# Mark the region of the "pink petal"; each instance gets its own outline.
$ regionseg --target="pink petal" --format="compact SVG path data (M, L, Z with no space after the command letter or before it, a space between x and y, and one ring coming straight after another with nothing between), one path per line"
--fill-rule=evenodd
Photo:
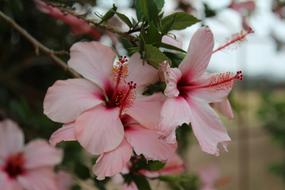
M177 97L179 94L179 90L177 88L177 84L181 78L182 76L182 75L181 71L177 68L171 68L170 70L169 68L167 75L168 73L167 82L166 80L167 85L165 90L164 93L167 97Z
M63 156L63 152L59 149L57 149L51 146L44 140L36 140L32 141L26 146L24 150L25 160L25 167L29 169L35 169L35 168L51 166L52 167L61 162Z
M7 119L1 122L0 123L0 158L4 159L11 154L16 153L22 150L24 143L24 137L23 133L15 122L12 121Z
M124 136L124 129L119 117L119 109L117 108L112 109L106 108L100 105L84 113L76 120L75 125L75 134L76 138L83 147L89 152L93 154L99 154L110 151L117 147L122 141Z
M62 127L55 131L51 136L49 140L50 143L54 146L59 143L63 141L74 141L76 140L75 135L75 128L74 123L69 123L71 124L66 124Z
M93 171L99 180L103 179L106 177L110 177L115 175L121 172L126 166L131 157L132 153L132 149L128 142L124 139L123 139L122 143L116 148L113 150L109 152L107 152L103 154L98 158L94 167L93 166Z
M46 96L44 100L44 112L48 117L57 122L66 123L74 121L80 114L90 108L94 107L102 102L100 95L100 90L93 84L87 80L83 79L70 79L68 80L59 80L55 82L55 84L48 89Z
M127 81L132 81L136 83L138 88L142 88L147 86L148 85L156 82L159 80L158 71L153 67L148 64L143 62L144 61L140 58L140 54L138 53L136 53L131 56L129 61L128 64L128 74Z
M200 79L196 81L195 80L195 85L200 86L206 86L205 87L194 89L190 91L191 96L194 96L200 99L202 99L208 102L208 103L224 101L225 96L226 98L231 91L234 84L234 80L236 80L232 78L236 75L233 73L226 72L228 73L222 73L206 74Z
M23 190L23 189L17 181L13 179L10 179L9 176L5 175L7 174L5 173L0 170L0 189L3 190Z
M126 110L127 114L128 114L138 122L141 124L145 127L153 129L158 127L160 119L160 113L162 104L164 100L165 99L163 95L159 93L150 96L146 96L138 95L136 98L136 100L132 106Z
M161 139L159 133L158 135L157 131L144 128L138 125L133 125L126 129L126 135L125 135L127 140L131 145L136 153L137 155L143 154L147 159L158 160L166 160L171 157L174 153L176 149L176 146L171 144L166 143L163 139Z
M213 35L210 29L205 27L203 27L198 30L193 36L190 42L188 49L187 55L179 66L179 67L189 82L190 81L200 76L205 72L210 60L210 58L212 54L214 44Z
M213 103L212 106L213 108L221 113L227 117L231 119L235 118L234 117L233 111L230 103L228 99L226 99L220 102Z
M229 6L229 8L231 8L241 13L244 13L244 10L250 11L254 11L254 10L256 7L256 5L254 1L237 2L235 2L233 1Z
M164 168L160 170L160 175L176 175L182 173L185 169L184 163L180 156L177 155L177 154L173 154L175 155L173 156L167 161L165 166Z
M182 97L177 97L175 98L168 98L164 103L161 110L161 116L160 129L164 131L169 131L169 132L173 130L184 123L188 124L190 123L191 115L191 110L187 101Z
M198 173L199 176L201 181L202 182L204 186L214 187L217 180L219 179L220 175L218 169L215 165L210 165L212 166L207 166L203 168L200 169Z
M219 149L217 145L222 144L226 151L226 144L231 140L227 133L227 132L221 121L217 115L214 111L207 103L197 99L192 98L187 101L189 101L192 112L192 116L191 121L193 131L203 151L208 153L211 154L219 155Z
M178 40L173 38L173 37L166 35L165 34L162 38L162 42L173 46L181 49L183 45L181 41Z
M73 182L72 176L68 173L64 171L59 171L56 176L56 179L58 190L70 190L74 183Z
M103 45L97 42L93 41L94 42L80 42L76 43L71 47L70 52L71 59L67 62L69 66L78 72L83 76L88 79L94 82L102 88L104 87L106 83L112 75L113 63L116 55L111 48Z
M52 168L47 167L41 168L40 168L32 170L29 170L25 175L17 177L19 182L25 189L30 190L58 190L57 186L56 181L55 175Z

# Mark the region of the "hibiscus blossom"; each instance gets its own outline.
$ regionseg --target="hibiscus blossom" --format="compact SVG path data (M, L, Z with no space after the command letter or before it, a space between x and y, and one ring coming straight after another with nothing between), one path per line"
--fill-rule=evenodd
M54 121L64 123L64 126L58 130L52 135L50 140L53 145L61 141L76 140L89 152L100 156L97 162L94 170L100 179L106 176L111 176L121 171L126 161L128 161L132 153L132 147L137 154L143 154L147 157L153 159L165 160L176 149L159 139L156 129L159 123L161 106L163 101L162 95L158 94L150 96L145 96L141 95L144 87L158 80L158 75L156 70L149 65L143 63L139 54L134 54L129 61L125 57L121 57L114 65L116 55L110 48L95 42L80 42L72 46L71 51L71 58L67 64L87 79L70 79L57 81L53 86L49 88L44 101L44 113Z
M22 189L31 190L58 190L56 180L56 176L52 168L61 161L62 157L62 153L61 151L50 146L46 141L42 140L35 140L31 142L24 147L24 137L22 131L18 128L17 124L9 120L5 120L0 123L0 189L7 190L24 190Z
M115 149L109 152L102 154L98 159L93 169L94 173L96 174L98 179L102 179L106 176L113 176L117 174L127 167L129 161L132 155L132 148L137 155L143 154L147 159L156 160L166 160L172 157L175 153L176 145L167 144L164 140L159 138L161 136L154 130L148 129L142 126L134 120L127 115L125 115L122 119L125 130L125 137L121 144ZM156 116L159 117L159 115Z
M202 150L208 153L218 155L219 153L218 144L221 143L226 149L226 142L231 140L218 116L209 104L212 103L223 102L222 109L226 114L231 115L231 110L226 99L225 99L231 90L234 82L234 80L241 80L242 76L241 72L233 73L228 72L224 73L212 74L206 73L206 69L213 51L213 35L209 28L201 28L194 34L189 46L187 55L179 66L178 68L169 68L166 70L167 86L165 90L165 95L169 98L163 103L161 114L161 128L165 130L173 139L175 128L184 123L191 123L194 134L197 138Z

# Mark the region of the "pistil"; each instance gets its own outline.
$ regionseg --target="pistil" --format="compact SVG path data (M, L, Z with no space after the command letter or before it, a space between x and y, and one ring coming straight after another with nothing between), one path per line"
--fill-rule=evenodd
M208 88L215 87L218 91L218 89L222 89L229 88L230 86L229 84L233 82L235 80L243 80L243 76L242 71L237 71L237 72L233 77L233 73L227 72L228 73L223 73L213 76L210 83L202 85L191 85L181 86L179 87L179 91L189 91L195 89Z
M122 114L123 109L129 107L133 102L135 93L132 93L133 91L136 87L136 82L135 84L132 80L131 82L128 82L128 89L126 93L121 102L120 107L120 117Z

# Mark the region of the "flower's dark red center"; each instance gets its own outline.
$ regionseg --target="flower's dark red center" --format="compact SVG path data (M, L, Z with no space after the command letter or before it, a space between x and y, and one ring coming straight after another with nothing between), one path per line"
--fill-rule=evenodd
M24 157L22 153L18 153L8 157L8 158L5 163L4 167L4 171L8 174L9 177L13 179L20 175L22 175L25 171L24 164L25 162Z
M120 57L118 62L113 66L113 74L114 84L110 85L109 86L106 91L107 95L106 102L107 107L111 108L115 107L119 107L120 109L120 114L121 116L123 110L126 108L130 107L132 105L135 98L135 93L136 85L137 84L132 81L127 83L125 80L128 74L128 68L126 56L122 57Z
M236 74L228 72L226 73L222 73L217 75L213 75L210 79L208 83L197 84L193 83L193 84L186 82L188 80L186 80L182 77L180 81L179 81L177 85L177 89L179 90L179 95L182 96L187 95L188 92L195 89L209 88L213 88L216 90L224 90L231 87L235 79L236 80L242 80L243 78L243 76L242 71L237 71L237 73Z

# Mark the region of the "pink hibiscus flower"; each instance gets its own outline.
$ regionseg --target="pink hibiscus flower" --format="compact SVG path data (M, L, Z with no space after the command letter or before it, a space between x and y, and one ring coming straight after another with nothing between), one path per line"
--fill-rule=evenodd
M42 140L35 140L31 142L24 147L24 137L22 131L18 128L17 124L9 120L5 120L0 123L0 189L7 190L24 190L22 189L31 190L58 190L55 175L53 168L56 164L60 163L62 158L62 153L61 151L50 146L46 141Z
M194 34L189 46L187 55L178 68L168 68L166 72L167 80L167 86L165 90L165 94L168 98L163 105L161 113L161 128L170 134L170 138L173 138L176 127L184 123L191 123L194 134L197 138L202 150L208 153L218 155L219 151L218 146L220 142L226 149L226 142L231 141L222 123L216 113L208 103L215 103L225 101L222 109L226 114L231 115L231 110L226 99L225 99L231 90L234 82L234 80L241 80L242 76L241 72L234 73L226 72L228 73L210 74L206 73L206 69L213 51L213 35L209 28L201 28Z
M90 35L96 39L100 38L101 34L95 29L90 26L87 22L72 15L61 12L59 9L50 5L41 0L34 0L38 9L44 13L45 13L56 19L60 20L71 27L72 32L77 35L89 34Z
M128 63L126 57L122 57L114 65L114 60L116 55L110 48L95 42L80 42L72 46L71 51L71 58L68 63L70 67L74 69L87 79L73 79L57 81L53 86L49 88L44 101L44 113L54 121L66 124L51 136L50 142L53 144L63 141L76 140L89 152L93 154L101 155L94 169L99 178L113 175L121 171L125 163L130 158L133 148L137 154L143 154L149 158L163 160L176 149L159 139L156 129L159 123L160 117L160 112L163 100L163 96L157 94L150 96L144 96L140 94L146 86L158 80L157 70L147 64L143 64L139 54L134 54Z
M148 129L142 126L130 117L126 115L122 118L122 122L125 128L125 137L121 144L115 149L109 152L101 154L97 160L93 170L98 179L103 179L107 176L113 176L119 173L124 170L127 166L130 159L132 155L132 149L138 155L143 154L147 159L156 160L166 160L172 157L175 153L176 145L171 144L167 144L164 140L161 139L159 134L154 130ZM159 117L159 115L156 116Z

